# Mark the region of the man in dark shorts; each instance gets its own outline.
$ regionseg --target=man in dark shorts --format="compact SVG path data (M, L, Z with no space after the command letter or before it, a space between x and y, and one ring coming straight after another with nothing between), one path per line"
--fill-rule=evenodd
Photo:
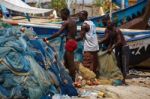
M115 25L112 21L111 23L111 20L108 20L107 23L107 27L105 31L105 35L103 39L100 42L99 40L99 44L103 44L102 43L106 46L104 47L107 48L108 53L110 53L114 50L112 49L115 49L115 53L117 60L117 64L121 70L121 71L123 74L123 81L122 79L123 84L127 84L125 82L126 75L128 71L129 55L129 48L122 33L119 28L115 27Z
M75 51L77 47L77 43L75 39L76 34L77 32L77 28L76 21L74 20L70 17L70 13L68 9L66 8L65 8L60 11L60 12L62 20L64 21L59 31L51 36L51 37L44 39L46 40L50 40L55 38L59 36L60 34L61 36L61 33L65 32L66 34L66 43L65 48L64 63L65 67L68 69L71 76L74 81L75 79L75 70L76 70L74 62L74 51Z
M99 71L98 73L100 66L99 67L98 57L98 53L99 49L98 40L96 32L96 28L95 24L91 21L87 19L88 17L88 12L86 11L81 11L79 14L79 20L84 23L82 24L81 28L80 35L80 37L76 39L79 41L79 40L83 40L84 42L84 47L83 52L84 50L83 59L83 65L91 70L97 74L98 77Z

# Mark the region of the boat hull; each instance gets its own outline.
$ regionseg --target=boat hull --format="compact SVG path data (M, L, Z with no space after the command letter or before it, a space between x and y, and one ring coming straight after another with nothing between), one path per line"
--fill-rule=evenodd
M130 50L130 58L129 56L130 60L129 58L130 62L129 61L130 65L136 65L150 58L150 35L148 35L146 36L136 37L132 39L129 39L127 43L128 43ZM149 62L149 67L150 65L150 61L146 63L148 64Z
M125 29L121 29L121 30L125 36L126 37L128 37L127 43L128 43L130 50L130 60L129 58L130 62L130 65L134 65L138 64L143 61L149 58L150 58L150 30L137 30ZM28 24L20 23L20 25L30 28L32 28L35 32L36 33L41 37L47 37L51 35L56 32L57 32L61 25L57 24L53 25L55 24L44 25L43 23L42 25ZM104 35L105 28L97 28L97 32L99 37L102 38ZM78 31L80 31L80 27L78 27ZM79 53L82 54L82 53L83 52Z
M148 6L150 5L147 5L147 1L149 0L142 0L142 1L138 3L135 5L129 7L125 9L117 11L112 13L112 20L117 24L115 25L120 26L123 24L123 20L124 21L128 22L144 14L146 5ZM93 17L89 19L94 22L97 27L103 27L102 20L103 19L105 15L101 16L95 17ZM78 24L81 24L79 21Z

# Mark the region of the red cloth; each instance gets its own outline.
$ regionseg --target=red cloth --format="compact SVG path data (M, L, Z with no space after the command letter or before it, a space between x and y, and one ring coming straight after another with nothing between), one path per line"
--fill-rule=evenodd
M67 41L65 47L66 50L70 52L74 52L72 51L76 50L77 46L77 41L72 39L68 40Z

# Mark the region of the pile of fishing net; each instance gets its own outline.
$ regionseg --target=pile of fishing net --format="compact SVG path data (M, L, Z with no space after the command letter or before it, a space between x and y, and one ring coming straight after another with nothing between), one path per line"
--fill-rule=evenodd
M122 80L123 78L122 74L120 70L117 65L117 61L115 56L113 52L110 54L107 53L107 51L101 51L97 54L99 55L99 60L100 68L99 73L100 71L100 76L99 76L101 80L104 80L105 82L106 79L111 80L117 80L118 79Z
M82 79L90 80L96 78L96 74L92 71L84 66L83 65L81 62L78 66L79 70L79 74L84 78Z
M75 89L72 85L72 80L68 73L66 69L62 64L57 58L57 55L55 49L51 46L47 44L44 43L43 40L39 39L34 39L35 33L32 31L28 29L23 33L20 31L20 27L14 27L4 28L1 24L0 35L0 98L3 99L13 98L18 99L28 99L26 98L35 99L46 98L50 99L54 94L67 94L70 96L78 95Z

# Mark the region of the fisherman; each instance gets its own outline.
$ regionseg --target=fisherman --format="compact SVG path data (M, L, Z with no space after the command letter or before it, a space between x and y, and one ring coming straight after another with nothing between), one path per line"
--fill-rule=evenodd
M108 21L110 17L109 16L109 15L105 15L102 20L103 27L107 27L107 19Z
M74 81L75 79L75 72L76 70L74 62L74 51L75 51L77 47L77 43L75 39L76 34L77 32L77 28L76 21L74 20L70 17L70 13L68 9L66 8L65 8L60 11L60 12L62 20L64 21L59 31L55 33L50 37L49 38L45 38L44 41L50 40L55 38L59 36L60 35L65 32L66 34L66 43L65 48L66 52L65 50L64 60L64 64L69 71L70 75Z
M129 57L128 56L129 49L126 42L124 37L122 33L119 28L117 28L113 22L111 22L110 18L107 22L107 26L105 31L105 35L103 39L99 41L99 44L104 44L106 49L107 49L108 53L110 53L114 50L112 49L115 49L115 53L117 60L117 64L121 70L121 71L123 74L123 78L122 83L125 84L126 84L125 81L126 75L128 71L128 67L127 69Z
M77 41L82 40L84 40L84 47L83 51L84 49L83 61L83 65L91 70L97 74L98 77L99 71L98 73L98 68L100 68L99 65L98 59L98 55L99 47L98 40L96 32L96 27L94 23L92 21L88 20L88 12L86 11L81 11L79 14L79 19L82 23L83 21L82 27L81 25L80 37L76 39Z

